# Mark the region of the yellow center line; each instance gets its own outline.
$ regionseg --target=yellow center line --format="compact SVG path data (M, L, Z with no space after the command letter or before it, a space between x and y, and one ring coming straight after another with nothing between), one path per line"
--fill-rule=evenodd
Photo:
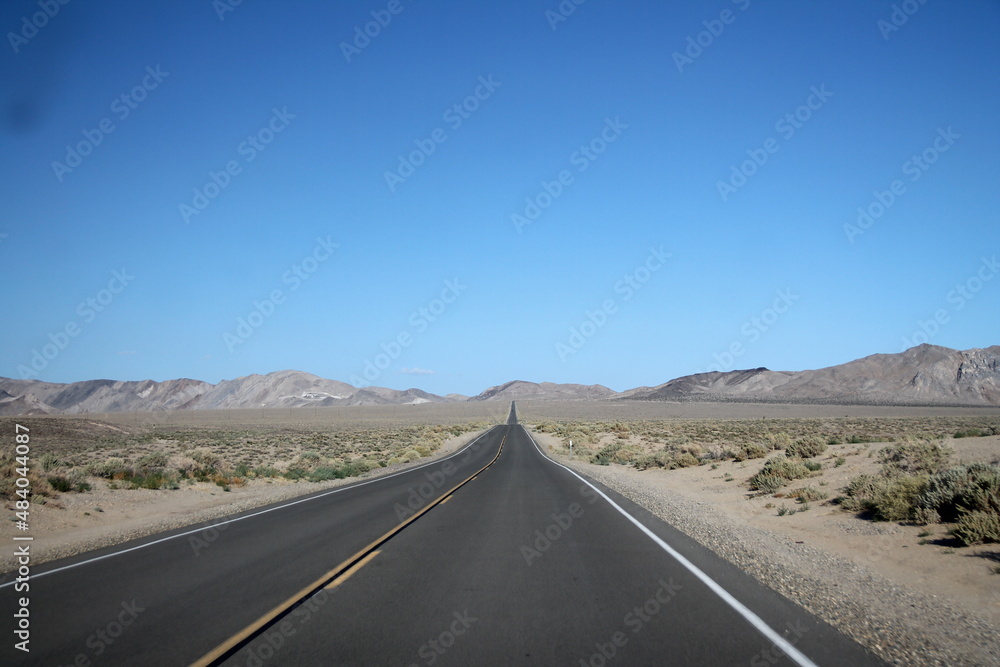
M294 606L319 589L335 583L342 576L352 574L377 553L376 549L421 516L448 498L458 489L472 480L498 460L506 440L505 434L495 457L479 470L465 480L455 485L451 490L350 557L234 635L198 660L192 663L191 667L207 667L218 664L232 652L287 612Z
M354 565L325 586L325 590L331 590L337 587L365 565L381 552L379 550L375 550L363 558Z

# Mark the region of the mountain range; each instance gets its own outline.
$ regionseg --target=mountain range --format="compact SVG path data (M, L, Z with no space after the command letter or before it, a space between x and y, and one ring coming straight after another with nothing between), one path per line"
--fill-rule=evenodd
M341 406L471 401L550 400L738 401L749 402L1000 406L1000 346L962 351L926 344L895 354L876 354L840 365L805 371L772 371L765 368L703 373L681 377L654 387L641 387L619 392L601 385L560 384L513 381L492 387L471 398L460 394L436 395L415 388L400 390L377 387L360 387L298 371L285 370L262 375L255 374L213 384L191 379L127 381L93 380L67 384L0 378L0 415L61 414L104 412Z

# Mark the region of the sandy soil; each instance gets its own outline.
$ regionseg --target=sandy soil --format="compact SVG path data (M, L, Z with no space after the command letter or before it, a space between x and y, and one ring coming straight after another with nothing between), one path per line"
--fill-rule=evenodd
M365 479L381 476L426 463L452 453L482 433L477 430L447 440L433 455L408 463L379 468L359 477L316 483L304 481L294 482L282 479L251 480L243 486L232 486L228 493L212 483L184 484L179 490L109 490L103 482L91 492L62 494L45 505L31 504L32 565L36 565L62 557L205 521ZM8 554L1 554L0 571L7 572L14 567L14 558ZM13 522L7 522L0 533L0 539L8 541L15 532ZM13 517L13 504L8 502L8 509Z

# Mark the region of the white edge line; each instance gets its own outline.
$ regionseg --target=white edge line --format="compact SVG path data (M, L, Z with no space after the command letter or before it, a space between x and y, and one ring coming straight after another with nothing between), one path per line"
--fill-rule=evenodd
M237 517L159 539L139 545L36 574L31 574L32 579L38 578L117 556L181 537L186 536L240 521L281 509L373 483L418 470L447 460L460 454L484 437L497 426L492 426L459 450L450 455L424 464L358 483L343 486L305 498L295 500L247 515ZM0 589L14 585L17 581L11 581L0 585Z
M758 616L691 562L616 503L599 489L572 469L547 456L540 448L526 428L521 427L544 459L566 470L590 487L671 556L708 587L763 635L801 667L819 667Z

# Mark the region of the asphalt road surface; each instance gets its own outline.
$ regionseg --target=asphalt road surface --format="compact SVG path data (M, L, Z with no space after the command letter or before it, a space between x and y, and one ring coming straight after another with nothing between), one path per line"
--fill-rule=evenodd
M9 629L1 664L94 665L561 665L601 667L615 665L877 665L882 663L853 641L612 491L588 482L544 456L517 420L513 404L507 424L494 427L452 457L388 477L359 483L207 524L167 533L32 568L29 593L14 593L9 575L0 590ZM15 598L30 595L31 653L14 650Z

